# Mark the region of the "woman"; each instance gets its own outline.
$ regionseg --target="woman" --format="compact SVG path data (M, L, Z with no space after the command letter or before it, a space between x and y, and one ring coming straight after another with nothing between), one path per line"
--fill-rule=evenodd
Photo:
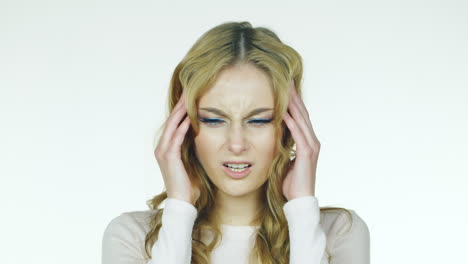
M169 116L163 125L164 129L154 152L163 177L166 190L147 202L151 210L124 213L111 220L104 233L102 262L106 264L169 263L292 263L359 263L366 264L370 262L369 231L366 224L354 211L343 208L320 208L315 193L315 177L320 144L313 130L309 115L301 98L302 60L295 50L281 42L275 33L263 27L252 28L249 22L228 22L215 27L201 36L175 69L169 89ZM164 200L165 208L158 208Z

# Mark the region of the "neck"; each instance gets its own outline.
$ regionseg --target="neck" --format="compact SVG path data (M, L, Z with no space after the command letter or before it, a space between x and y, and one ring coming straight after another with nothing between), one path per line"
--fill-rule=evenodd
M217 216L220 223L224 225L245 226L253 226L258 224L254 222L257 214L262 207L262 196L261 187L257 191L249 193L245 195L241 196L231 196L219 190L218 190L216 198L216 202L215 211Z

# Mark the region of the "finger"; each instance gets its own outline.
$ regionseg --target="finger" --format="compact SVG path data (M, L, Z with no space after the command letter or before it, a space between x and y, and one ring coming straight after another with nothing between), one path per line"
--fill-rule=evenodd
M294 82L292 81L291 101L293 102L291 103L293 112L296 112L291 116L296 120L296 116L299 112L301 116L304 123L307 125L308 129L308 138L307 136L308 140L311 144L316 144L318 141L317 137L313 129L313 127L306 107L303 101L299 96L294 86ZM303 129L305 129L304 126Z
M296 158L297 158L301 155L307 155L310 149L307 148L311 145L309 145L303 133L301 128L300 128L295 120L290 116L288 112L285 112L284 119L285 122L290 130L295 142L296 142Z
M183 89L180 97L178 102L174 107L171 112L169 116L167 117L162 126L163 128L162 136L160 136L158 142L157 147L158 145L161 150L163 146L159 144L164 140L164 132L167 128L168 122L172 119L179 109L185 105L185 99L184 95L185 89Z
M185 99L183 95L184 95L184 90L183 90L181 95L178 101L172 110L169 116L168 117L165 121L163 125L165 126L168 121L170 120L171 116L171 114L175 113L178 110L184 105L185 105Z
M298 94L296 89L294 85L294 81L292 79L291 84L291 100L297 104L299 110L307 121L307 125L312 128L312 125L309 118L309 114L305 105L302 99Z
M291 116L296 122L302 131L307 141L308 145L313 149L316 144L317 140L312 127L311 127L309 118L305 116L304 116L303 112L300 111L297 101L296 101L291 98L288 106L291 114Z
M174 153L180 153L181 146L184 140L187 131L190 126L190 120L189 116L186 116L185 118L178 128L177 128L173 138L171 139L172 141L170 147L169 152Z
M295 121L298 126L301 130L305 137L307 141L308 145L312 145L313 140L313 136L312 136L310 131L311 129L308 125L306 119L306 118L303 114L299 109L296 102L295 101L291 99L288 106L291 116Z
M160 146L160 150L164 153L170 146L170 141L171 139L174 135L175 131L179 125L180 121L186 112L185 104L182 104L178 109L174 109L174 110L170 115L166 121L166 125L165 125L161 139Z

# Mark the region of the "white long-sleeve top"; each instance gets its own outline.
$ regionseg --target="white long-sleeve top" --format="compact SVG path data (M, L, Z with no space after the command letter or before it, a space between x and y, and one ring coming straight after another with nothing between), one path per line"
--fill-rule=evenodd
M290 240L290 264L370 264L370 239L369 230L365 222L358 216L354 210L350 210L352 219L343 211L330 211L320 212L317 198L313 196L305 196L288 201L284 204L283 208L288 224ZM162 224L158 238L151 250L152 259L147 258L144 246L146 234L149 230L150 217L156 210L137 211L123 213L111 220L104 231L102 243L102 264L191 264L191 246L193 226L197 215L197 210L193 205L185 201L168 198L165 203L162 219ZM221 224L222 242L212 251L210 260L212 264L234 264L248 263L248 257L254 245L256 229L260 226L237 226ZM203 240L209 242L211 238L208 234Z

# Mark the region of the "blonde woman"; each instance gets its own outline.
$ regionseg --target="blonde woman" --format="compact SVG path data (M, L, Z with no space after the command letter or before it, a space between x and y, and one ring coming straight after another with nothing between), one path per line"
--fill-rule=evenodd
M271 30L261 27L253 28L249 22L228 22L214 27L201 36L178 65L173 74L169 89L169 114L157 143L155 154L165 185L165 191L148 201L149 210L122 213L109 223L103 235L102 264L189 264L271 263L312 264L326 263L345 264L370 264L370 238L367 226L354 210L332 207L320 208L315 193L316 172L320 143L315 134L305 105L301 98L302 59L296 51L282 42Z

